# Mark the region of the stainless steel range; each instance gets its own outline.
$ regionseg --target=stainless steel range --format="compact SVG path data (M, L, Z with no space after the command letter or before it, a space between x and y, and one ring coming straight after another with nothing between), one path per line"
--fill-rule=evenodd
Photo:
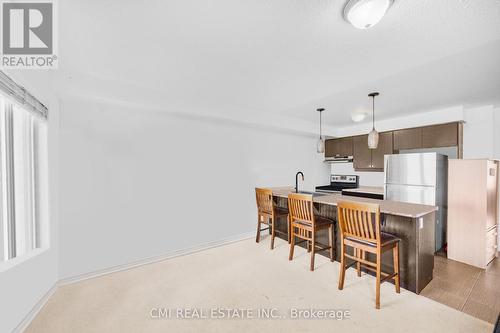
M350 189L359 187L359 176L355 175L336 175L332 174L330 178L330 185L321 186L317 186L316 189L317 192L336 193L341 194L343 189Z

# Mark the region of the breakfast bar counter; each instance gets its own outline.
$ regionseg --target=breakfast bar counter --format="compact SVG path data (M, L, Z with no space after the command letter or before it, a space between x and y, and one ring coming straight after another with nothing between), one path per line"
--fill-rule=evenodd
M315 192L316 193L313 197L314 203L336 206L338 201L350 201L371 203L380 204L380 209L382 214L387 214L412 218L419 218L431 213L435 212L438 208L434 206L425 205L386 200L381 200L358 197L354 197L338 194L334 194ZM294 187L274 187L276 188L271 188L273 192L273 196L287 198L288 194L294 192Z
M336 221L336 206L339 201L349 201L379 204L382 218L382 231L395 235L401 239L400 248L400 265L401 287L418 294L432 279L433 275L435 244L435 213L438 207L385 200L381 200L326 193L313 193L313 201L315 205L316 214ZM271 189L274 197L279 207L287 208L287 196L295 191L293 187L276 187ZM382 258L382 271L393 272L392 254L387 253ZM335 222L335 250L336 260L340 262L340 240L338 226ZM281 220L277 222L277 229L286 232L286 220ZM319 241L327 242L327 235L319 235ZM368 254L368 259L372 261L375 259Z

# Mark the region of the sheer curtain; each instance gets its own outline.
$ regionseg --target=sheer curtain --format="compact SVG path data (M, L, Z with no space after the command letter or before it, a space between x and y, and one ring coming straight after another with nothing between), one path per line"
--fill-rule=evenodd
M15 101L10 100L8 96L0 96L0 179L1 183L0 198L1 221L0 242L0 262L24 255L40 247L40 227L38 210L39 192L39 175L40 155L38 149L40 128L44 120Z

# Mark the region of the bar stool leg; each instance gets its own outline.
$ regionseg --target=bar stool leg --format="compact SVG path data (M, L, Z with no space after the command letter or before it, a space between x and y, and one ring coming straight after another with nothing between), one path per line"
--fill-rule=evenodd
M376 309L380 309L380 294L381 274L381 256L380 249L377 249L376 258L376 264L377 262L376 271Z
M287 215L287 232L288 244L292 243L291 242L291 236L290 219L290 215Z
M395 287L396 293L400 293L400 284L399 265L399 242L398 242L393 249L394 273L395 272L396 273L395 280Z
M314 271L314 267L315 253L315 233L313 230L312 234L311 249L311 256L310 271Z
M341 240L341 258L340 269L339 280L338 289L341 290L342 290L344 285L345 271L345 259L344 254L345 248L344 243L342 238Z
M333 250L334 246L333 239L333 225L330 225L329 230L329 236L330 254L330 259L333 263L334 259L334 254Z
M360 277L361 275L361 265L359 261L357 261L356 264L357 276ZM361 254L359 249L354 249L355 251L355 257L359 259L360 257L361 259Z
M258 213L257 233L256 236L256 242L259 243L260 239L260 233L261 223L260 219L261 217Z
M275 233L275 218L273 215L273 218L271 220L271 241L270 248L272 251L274 247Z
M292 230L291 237L290 249L289 256L289 257L290 262L293 258L295 242L295 238L293 232L293 226L292 224L291 229Z

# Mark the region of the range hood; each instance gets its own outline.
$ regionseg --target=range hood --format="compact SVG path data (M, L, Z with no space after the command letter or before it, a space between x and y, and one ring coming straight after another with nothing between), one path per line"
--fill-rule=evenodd
M331 163L346 163L353 162L353 156L340 155L337 155L333 156L325 157L325 158L324 162Z

